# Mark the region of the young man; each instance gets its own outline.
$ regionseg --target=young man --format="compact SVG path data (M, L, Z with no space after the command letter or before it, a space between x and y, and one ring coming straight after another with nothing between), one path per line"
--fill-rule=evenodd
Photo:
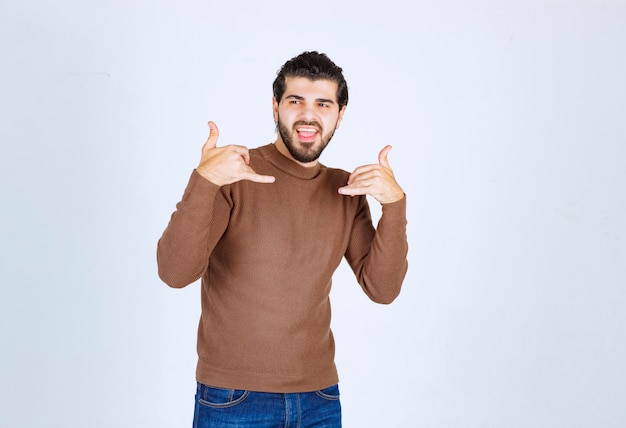
M213 121L198 167L193 171L186 190L158 244L157 258L160 278L171 287L181 288L202 277L201 294L202 309L198 332L197 388L194 427L341 427L337 369L334 363L334 341L330 326L331 313L329 297L332 274L345 256L364 292L375 302L389 303L397 297L407 270L406 199L386 159L391 146L383 147L376 164L358 167L351 173L323 166L318 159L342 120L348 100L347 85L341 70L325 54L306 52L284 63L274 82L273 112L278 132L276 142L254 149L233 145L217 147L218 130ZM370 195L383 205L379 226L374 229L365 195Z

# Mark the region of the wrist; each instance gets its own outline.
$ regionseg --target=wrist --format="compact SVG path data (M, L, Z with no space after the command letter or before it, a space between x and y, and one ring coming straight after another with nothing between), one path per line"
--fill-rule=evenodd
M401 200L405 197L405 193L400 189L399 192L395 192L392 196L391 194L390 197L384 199L379 202L384 205L389 204L397 202Z
M219 179L219 177L216 177L215 174L212 174L211 171L206 168L204 168L200 166L199 165L196 169L197 173L203 178L212 183L218 186L222 186L223 184Z

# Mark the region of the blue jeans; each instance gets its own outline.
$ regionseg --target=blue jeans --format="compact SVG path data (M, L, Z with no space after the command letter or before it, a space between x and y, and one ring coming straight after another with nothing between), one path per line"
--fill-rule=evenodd
M302 393L269 393L216 388L197 383L193 428L219 428L234 427L245 428L249 427L262 428L341 428L341 409L339 397L339 390L337 385L318 391Z

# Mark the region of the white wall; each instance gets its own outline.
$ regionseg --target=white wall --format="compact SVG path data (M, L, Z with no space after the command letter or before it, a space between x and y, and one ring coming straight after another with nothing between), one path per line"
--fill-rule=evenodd
M2 200L0 247L0 427L178 427L191 425L194 389L195 333L199 308L197 283L183 290L168 289L156 276L155 245L199 157L209 118L220 125L221 142L259 146L275 139L271 111L271 82L283 61L307 49L326 52L345 69L352 93L347 115L322 162L347 169L375 161L379 148L392 142L390 161L409 198L410 270L401 296L392 306L378 306L366 300L344 265L337 274L333 298L345 427L358 427L622 427L626 425L626 240L626 3L622 0L445 1L247 2L112 0L108 2L27 0L0 4L0 196Z

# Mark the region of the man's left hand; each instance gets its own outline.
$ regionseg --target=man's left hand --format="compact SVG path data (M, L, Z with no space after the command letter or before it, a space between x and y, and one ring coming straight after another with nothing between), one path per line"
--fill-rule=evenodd
M347 185L342 187L338 190L340 194L349 196L362 195L370 195L376 199L379 203L384 204L390 203L398 201L404 197L404 193L402 189L396 181L392 170L388 161L387 156L392 147L388 144L380 152L378 156L378 164L372 164L357 167L349 177Z

